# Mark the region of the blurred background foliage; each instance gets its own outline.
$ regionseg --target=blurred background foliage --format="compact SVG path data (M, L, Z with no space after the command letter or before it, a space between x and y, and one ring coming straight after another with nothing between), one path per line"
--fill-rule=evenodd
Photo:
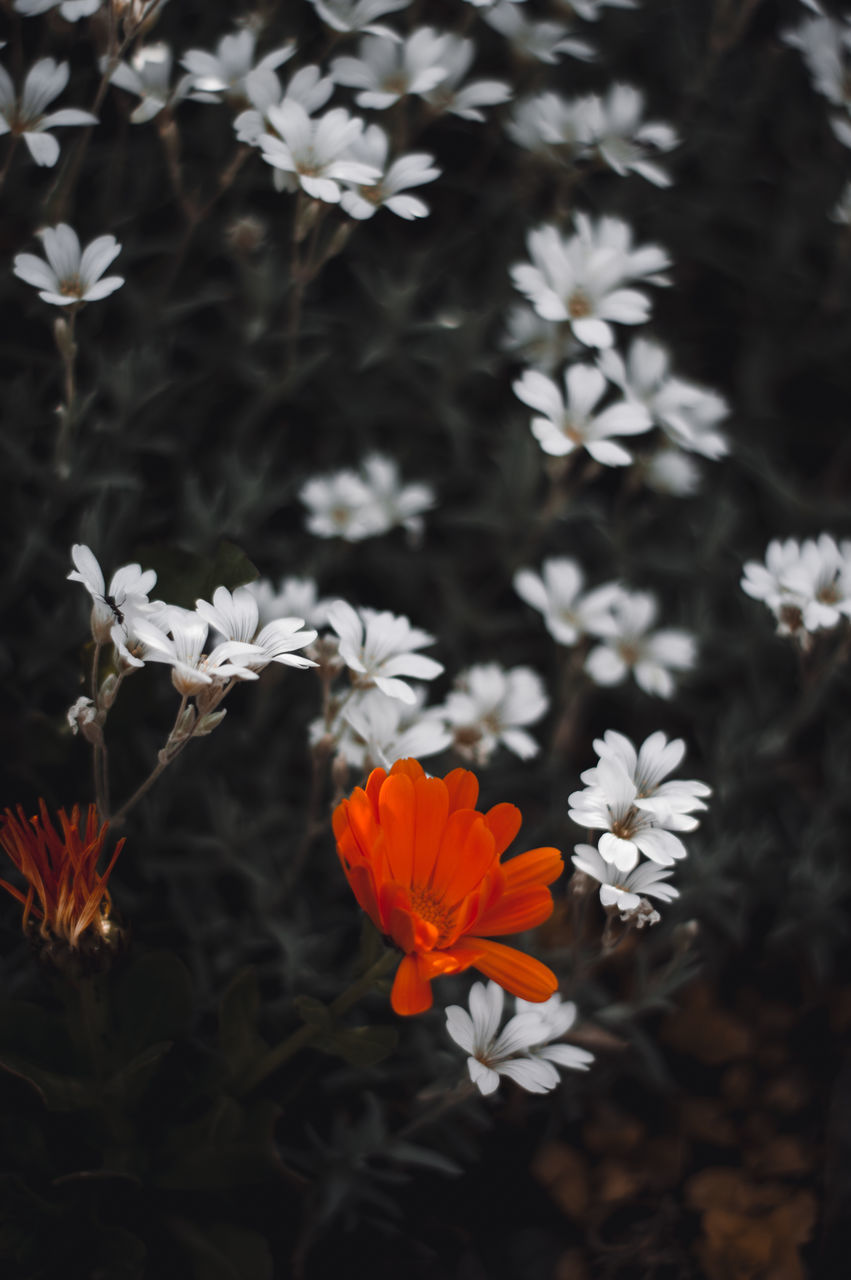
M526 845L575 842L566 804L606 727L640 739L659 727L688 741L687 771L715 791L664 921L589 973L570 973L576 945L564 884L538 949L561 963L599 1062L544 1101L509 1091L502 1106L476 1101L429 1123L429 1097L459 1074L439 1010L400 1026L380 993L363 1006L372 1038L302 1055L255 1097L237 1087L247 1060L298 1024L293 996L333 1001L369 947L327 834L315 842L300 882L283 894L288 865L303 836L307 724L320 708L317 682L283 669L234 694L224 727L189 750L134 812L111 889L129 944L113 975L92 980L103 1059L96 1097L54 981L37 966L11 898L0 915L3 963L0 1260L8 1277L325 1276L345 1248L374 1272L453 1278L718 1275L793 1280L819 1257L824 1276L842 1232L844 1092L834 1094L830 1145L823 1126L851 1023L848 980L849 674L826 637L802 665L763 607L740 592L741 567L776 536L851 535L849 231L828 220L850 167L799 57L779 36L804 13L799 4L646 0L635 10L603 10L595 63L513 64L502 39L453 0L429 0L396 17L455 30L463 18L477 42L476 72L510 79L517 95L548 86L570 96L621 79L646 91L649 114L679 129L670 189L595 173L576 196L580 208L620 214L673 257L673 288L656 294L650 333L670 347L678 371L728 398L731 457L705 466L699 493L666 498L608 472L580 491L555 523L537 520L546 486L539 451L510 385L520 365L501 348L506 311L516 300L507 268L524 256L526 231L557 211L557 184L503 134L504 107L479 125L444 116L414 136L444 172L425 192L432 214L413 224L382 213L355 229L306 294L296 361L286 353L293 198L273 191L268 169L253 151L206 217L190 230L170 188L156 126L129 126L127 94L109 90L66 215L84 241L110 231L122 242L123 290L82 312L77 325L81 411L67 478L52 466L61 375L49 310L9 269L47 218L54 174L17 159L0 200L3 314L0 705L4 803L56 807L90 799L90 759L64 720L87 672L87 610L78 585L65 583L71 543L88 543L109 569L135 559L160 573L157 594L184 603L253 575L311 574L323 594L404 614L434 634L446 677L475 662L528 663L543 675L554 702L531 763L501 754L482 775L482 801L520 804ZM585 690L570 709L557 706L562 652L510 588L513 569L552 554L576 555L593 583L614 578L659 593L664 623L696 632L700 661L670 704L635 689ZM357 545L308 535L297 493L307 477L357 462L375 448L398 459L404 478L432 483L439 501L417 546L400 530ZM157 666L129 680L109 722L115 792L128 792L151 765L175 711L169 682ZM177 112L186 189L209 201L237 150L228 107L183 102ZM44 55L70 58L79 105L96 89L91 29L56 17L23 21L5 5L2 34L25 67ZM213 47L249 7L170 0L155 31L177 51ZM295 36L300 65L325 56L328 36L309 4L266 2L264 48ZM464 999L467 983L446 980L444 999ZM547 749L567 709L571 732ZM699 965L704 985L681 988Z

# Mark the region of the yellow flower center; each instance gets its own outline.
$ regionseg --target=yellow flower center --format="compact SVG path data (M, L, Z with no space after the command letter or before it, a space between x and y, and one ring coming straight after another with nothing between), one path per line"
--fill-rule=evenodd
M434 926L439 932L438 945L448 936L453 922L453 914L442 899L435 896L433 892L424 886L416 886L411 889L411 909L424 921Z

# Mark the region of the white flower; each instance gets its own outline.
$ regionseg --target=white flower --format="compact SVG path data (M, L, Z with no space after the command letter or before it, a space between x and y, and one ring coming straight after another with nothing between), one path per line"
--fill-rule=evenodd
M636 910L640 905L642 897L653 897L668 903L679 896L679 891L667 881L672 873L669 868L661 868L652 862L643 862L627 872L618 869L614 863L607 862L593 845L577 844L572 859L574 865L581 871L600 882L600 901L604 907L615 906L619 912L629 913Z
M397 698L388 698L380 689L374 688L356 694L342 711L342 723L332 730L337 738L337 749L349 764L362 770L377 766L390 769L396 760L411 757L421 759L444 750L451 744L452 736L443 719L433 711L424 713L425 694L421 687L416 690L416 701L412 704L403 703ZM324 733L324 725L319 721L311 736Z
M638 7L638 0L571 0L570 7L576 15L586 21L596 21L601 17L601 8L610 7L624 9L633 9Z
M25 16L36 16L58 7L64 21L71 23L95 13L101 7L101 0L15 0L15 10Z
M729 413L727 402L717 393L670 375L668 352L659 344L638 336L632 342L625 362L612 348L601 353L598 362L606 377L620 387L628 399L645 406L653 419L679 448L688 450L716 460L729 452L728 442L717 426Z
M765 565L754 562L745 563L741 587L751 597L763 600L777 617L779 634L797 634L804 643L813 631L836 627L842 616L851 617L851 541L843 541L839 546L831 535L824 533L816 540L809 539L801 543L789 538L785 543L775 539L767 547Z
M449 113L472 121L484 121L485 117L480 108L499 104L511 100L511 88L506 82L493 80L478 80L462 86L461 82L471 67L475 47L472 41L447 34L440 58L446 74L436 87L422 95L433 109L442 113Z
M543 615L545 625L558 644L572 646L584 635L606 634L610 627L610 603L619 596L621 589L616 583L605 584L584 595L580 595L584 582L584 575L576 561L568 557L544 560L540 576L528 568L517 571L513 581L514 589L520 597Z
M529 1092L546 1093L557 1085L560 1077L553 1063L578 1069L586 1069L593 1056L584 1051L567 1045L548 1045L548 1041L572 1025L576 1009L571 1004L559 1007L560 999L557 995L540 1006L518 1000L518 1011L497 1035L503 1011L504 991L496 982L477 983L470 988L469 1011L455 1005L446 1008L447 1030L452 1039L469 1055L467 1062L470 1077L484 1096L497 1090L500 1076L507 1076Z
M584 351L573 335L569 325L544 320L532 307L519 303L511 308L506 319L506 332L501 343L502 348L513 353L532 366L548 373Z
M642 460L642 476L647 486L659 493L670 496L683 497L689 496L699 489L701 482L701 473L698 465L689 454L672 446L667 446L657 450Z
M245 660L255 663L264 657L255 645L229 641L218 645L208 654L204 652L209 626L196 612L168 604L149 619L139 619L136 624L136 634L144 646L144 660L169 664L172 668L172 684L182 696L196 696L212 685L223 686L232 680L253 680L258 678L257 671L247 666Z
M439 709L454 731L454 744L459 753L485 765L500 743L522 759L530 759L539 752L538 742L522 727L537 722L547 712L549 701L540 678L530 667L520 666L506 670L495 663L474 665L457 677L455 689L450 693L444 706Z
M635 806L661 817L669 813L688 814L707 807L702 798L711 794L711 788L697 780L662 780L679 765L685 753L685 742L681 739L668 740L661 730L651 734L637 751L629 738L613 730L607 730L602 739L595 739L593 745L599 758L616 761L633 782L636 789ZM581 774L582 781L589 786L598 786L597 765ZM697 828L697 820L692 818L690 827L679 827L680 830Z
M301 630L305 619L298 617L280 617L259 628L259 605L253 593L245 587L239 587L232 593L222 585L215 590L212 604L203 600L196 600L196 613L226 640L252 646L261 652L257 657L247 656L240 659L241 664L251 670L262 671L269 662L305 669L318 664L293 652L312 643L318 637L315 630Z
M102 645L113 641L119 649L129 644L136 617L148 606L148 594L156 583L157 574L154 570L143 571L138 563L128 564L116 570L111 579L107 592L103 572L90 547L76 543L70 550L75 569L67 575L68 579L82 583L92 598L91 629L96 644ZM143 665L138 659L129 654L130 665Z
M353 542L380 535L399 525L416 535L422 528L422 513L434 505L434 493L426 484L402 485L395 462L383 455L373 454L364 459L359 474L347 469L324 477L314 477L301 488L300 497L309 510L307 527L310 532L323 537L339 536Z
M439 34L428 26L414 30L404 41L380 36L368 36L361 40L358 57L344 56L335 58L331 65L331 74L336 82L360 90L355 99L357 106L381 110L389 107L407 95L425 95L446 77L447 69L442 60L451 36Z
M441 171L434 166L434 157L427 153L413 153L401 156L388 165L389 141L386 134L377 124L367 127L362 135L353 142L349 151L350 158L365 163L380 174L374 183L344 190L341 197L341 206L350 216L360 220L371 218L380 207L385 207L397 215L408 220L428 215L429 209L423 201L414 196L402 194L406 189L430 182L440 176Z
M224 36L218 42L215 53L194 49L187 51L180 63L192 76L192 97L199 101L218 102L228 99L238 101L248 99L246 80L251 71L257 69L273 70L292 57L296 50L294 42L273 50L254 64L256 35L248 26L235 33Z
M267 117L277 135L263 133L258 140L264 159L271 165L290 174L310 197L329 203L339 203L341 196L340 182L368 185L380 179L380 171L374 167L350 158L348 150L364 129L362 120L351 117L344 108L333 108L317 119L310 118L302 105L289 97L279 105L268 107Z
M319 599L317 585L314 579L285 576L276 589L270 580L262 578L246 584L246 589L254 596L258 607L261 626L280 618L297 616L304 618L309 627L316 628L327 624L327 611L331 601Z
M411 0L311 0L316 12L324 22L334 30L343 33L362 32L398 38L393 31L382 24L373 23L373 19L407 7Z
M580 826L591 831L602 831L598 844L600 855L622 872L628 872L638 865L640 852L661 866L669 866L686 855L686 848L674 831L691 831L699 824L691 814L677 812L663 805L657 810L646 809L639 802L642 798L634 780L616 758L603 757L594 769L594 784L569 795L569 817Z
M240 113L233 122L238 140L257 146L263 133L271 130L268 118L269 107L282 106L288 101L296 101L309 116L326 105L333 92L334 84L330 76L323 76L319 67L313 63L300 68L291 76L284 90L274 70L257 68L246 76L246 89L252 107ZM273 177L286 181L290 175L276 169ZM292 179L292 190L298 185Z
M612 441L611 436L639 434L651 428L652 423L646 408L623 399L594 415L594 409L607 388L606 378L596 367L577 363L566 369L564 398L555 382L538 370L527 370L513 385L514 392L526 405L546 415L532 419L531 429L545 453L562 457L582 446L601 465L615 466L628 465L632 460L631 453Z
M148 122L167 107L174 106L185 97L193 82L193 76L188 74L180 78L175 87L171 88L171 76L173 61L172 51L166 43L161 42L137 48L129 63L121 62L114 69L110 77L111 83L139 97L140 101L130 115L131 123L138 124Z
M367 608L356 610L342 600L334 601L328 611L329 622L340 638L339 654L348 668L356 674L356 685L363 688L373 684L389 697L394 697L413 705L416 700L415 691L401 677L431 680L443 671L443 665L414 651L434 642L434 636L412 626L406 617Z
M586 141L585 119L581 109L581 100L568 101L555 92L549 91L520 101L516 104L505 130L515 143L531 151L541 153L560 163L569 161Z
M595 223L584 215L577 213L575 220L577 231L572 237L562 237L555 225L547 224L530 233L527 242L532 263L517 264L510 270L515 287L531 301L539 315L548 320L569 322L575 336L586 345L603 348L613 345L614 336L610 323L639 324L647 320L651 304L643 293L623 286L627 281L644 278L650 283L665 284L669 281L658 273L669 265L669 259L661 247L650 245L633 250L631 229L621 219L602 217Z
M22 137L32 157L39 166L53 167L59 156L60 149L57 140L47 131L55 127L97 124L99 119L90 112L68 107L46 115L46 108L64 89L69 79L69 66L68 62L56 63L52 58L44 58L37 61L27 73L19 101L9 73L0 65L0 134L10 134L14 137Z
M611 627L602 644L594 648L586 659L585 668L595 683L605 686L619 684L631 670L637 683L645 692L665 698L671 697L676 686L671 672L687 670L694 666L696 656L694 636L684 631L672 629L650 631L657 613L657 601L649 593L621 591L610 603Z
M82 251L77 235L68 224L59 224L54 228L46 228L38 233L42 240L47 261L31 254L23 253L15 256L13 271L16 276L39 290L39 295L44 301L60 306L73 305L102 299L110 295L124 283L123 277L112 276L101 279L103 273L121 251L121 246L112 235L99 236Z
M592 95L580 100L578 106L581 116L580 132L585 145L596 152L606 165L620 175L633 171L658 187L668 187L671 181L667 173L648 157L648 148L664 153L678 144L678 138L672 127L661 122L642 122L644 99L642 93L632 86L615 82L604 97Z
M594 57L593 48L583 41L570 38L568 27L558 22L529 20L517 7L514 0L501 0L488 9L483 16L487 24L504 35L516 52L526 57L552 64L556 64L564 53L578 59L587 60Z
M92 726L97 724L97 718L98 714L93 701L90 697L80 696L68 710L66 714L66 719L71 731L75 736L81 731L85 737L92 730Z

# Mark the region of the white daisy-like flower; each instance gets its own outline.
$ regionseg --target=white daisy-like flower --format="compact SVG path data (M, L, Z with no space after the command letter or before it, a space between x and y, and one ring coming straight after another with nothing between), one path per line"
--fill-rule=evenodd
M428 183L440 176L441 170L434 166L434 156L427 153L412 153L398 157L388 164L389 139L383 129L373 123L351 145L349 152L351 158L363 162L380 173L376 182L363 186L352 186L342 192L341 206L350 216L360 220L370 219L382 206L406 220L428 216L429 207L419 198L404 193L410 188Z
M501 0L489 7L483 16L486 22L506 38L516 53L522 56L555 65L565 53L582 61L594 58L594 49L584 41L573 38L570 34L570 28L562 23L529 19L517 6L515 0Z
M753 598L763 600L777 618L779 634L794 634L806 644L812 632L835 627L843 616L851 618L851 540L838 543L830 534L822 533L817 540L808 539L801 543L794 539L772 541L767 548L765 563L749 562L744 565L744 575L741 582L742 589Z
M405 8L410 4L410 0L309 0L324 23L336 31L347 34L357 32L399 39L396 33L383 24L375 23L374 19Z
M576 1046L563 1043L548 1043L558 1039L572 1029L576 1020L577 1010L575 1003L563 1000L558 991L547 1000L539 1003L527 1001L519 997L515 998L516 1015L533 1013L544 1026L546 1035L544 1040L533 1045L528 1051L530 1058L553 1062L561 1066L576 1070L587 1070L594 1059L593 1054Z
M503 349L512 353L533 367L547 373L583 354L586 350L574 337L568 324L546 321L531 307L521 302L511 308L506 318L506 330L501 343Z
M140 666L144 664L131 651L135 641L135 622L149 604L149 593L156 583L157 576L154 570L143 570L137 562L118 568L112 576L107 590L103 572L91 549L83 544L75 544L70 551L75 568L67 575L68 579L82 583L92 598L91 629L96 644L114 643L122 660L129 666Z
M672 183L666 171L649 158L654 152L667 152L678 144L677 134L670 125L660 122L644 122L642 118L644 107L644 95L633 86L615 82L604 96L592 95L580 100L577 106L581 117L580 132L585 145L616 173L622 176L632 171L658 187L667 187Z
M679 891L668 882L672 872L669 868L661 868L653 862L642 862L629 871L619 870L614 863L606 861L595 847L587 844L576 844L572 861L577 869L597 880L601 885L599 893L601 904L605 907L613 906L620 912L628 913L637 910L643 897L653 897L661 901L670 902L679 896Z
M622 399L597 413L593 412L609 385L602 372L594 366L575 363L566 370L564 378L565 393L563 397L556 383L539 370L527 370L513 385L513 390L521 401L545 416L532 418L531 429L545 454L564 457L582 446L600 465L615 466L629 465L633 456L611 437L639 434L651 429L652 421L644 406Z
M373 454L363 460L359 474L348 469L323 477L314 477L301 488L300 497L309 510L307 529L318 536L327 537L339 536L353 542L380 535L400 525L413 535L422 531L422 514L434 505L434 493L430 487L421 483L403 485L395 461L383 455Z
M553 1036L550 1028L564 1024L566 1011L570 1019L565 1029L572 1024L575 1013L574 1006L562 1006L561 1017L554 1006L557 996L546 1002L541 1013L537 1005L518 1001L518 1011L499 1032L504 1003L504 990L492 980L487 985L477 982L470 988L469 1011L457 1005L446 1007L447 1031L451 1037L468 1056L467 1064L470 1078L484 1096L491 1094L498 1088L500 1075L510 1078L528 1092L547 1093L559 1083L559 1075L555 1064L586 1070L593 1056L572 1046L547 1044Z
M613 348L600 353L598 363L607 378L621 388L628 400L644 405L654 421L678 447L716 460L729 452L728 441L717 426L729 413L727 402L719 394L671 375L669 353L660 344L638 336L632 341L625 361Z
M446 72L437 87L422 95L434 111L456 115L461 118L480 122L486 119L480 108L501 104L511 99L511 88L506 82L494 80L480 80L461 85L473 61L475 47L472 41L447 34L441 56L441 62Z
M486 764L500 743L524 761L533 757L539 752L539 745L524 727L540 721L550 705L541 679L530 667L522 666L506 669L495 663L476 664L458 675L454 689L438 712L452 726L454 745L458 752L480 764Z
M58 8L63 19L70 23L74 23L85 17L93 15L101 6L101 0L15 0L15 10L25 16L36 16L54 9Z
M264 626L271 621L287 617L303 617L309 627L316 629L327 624L327 609L332 600L319 598L317 584L314 579L291 576L284 576L276 588L269 579L261 578L246 584L246 588L254 597L258 605L260 626Z
M669 699L675 691L674 672L690 670L697 660L694 635L678 629L651 630L658 611L657 600L649 593L620 590L610 604L610 629L600 645L591 650L586 660L585 669L595 683L604 686L620 684L631 671L636 682L646 693Z
M415 651L436 641L429 633L412 626L408 618L363 607L357 610L342 600L334 601L328 611L329 622L339 637L339 656L355 675L355 684L362 689L374 685L389 697L397 698L412 705L417 701L414 689L400 677L411 677L422 680L432 680L444 670L442 664Z
M233 593L221 585L214 593L212 604L200 599L196 601L196 613L226 640L253 646L261 652L259 656L242 658L240 663L251 670L262 671L270 661L303 669L317 665L314 661L294 652L311 644L317 637L316 630L302 630L304 619L297 616L279 617L260 628L258 601L252 592L245 587L238 587Z
M424 714L425 693L422 688L415 689L416 701L412 704L403 703L397 698L389 698L378 688L357 693L346 705L342 713L342 723L331 730L337 739L337 750L350 765L361 770L377 766L390 769L395 761L410 757L421 759L445 750L451 743L452 735L444 720L433 712ZM325 732L321 719L312 730L311 737Z
M39 166L50 167L55 165L60 153L59 144L48 130L57 127L98 124L98 118L90 112L73 108L65 108L47 114L46 108L64 89L68 82L70 71L68 62L57 63L51 58L44 58L37 61L27 73L19 100L11 78L5 68L0 65L0 135L9 133L13 137L22 137L32 157Z
M605 584L583 595L584 575L578 563L569 556L544 560L540 575L527 568L517 571L513 581L514 589L523 600L542 614L546 627L558 644L573 646L585 635L606 634L611 628L610 603L619 596L621 589L617 583Z
M670 866L687 855L686 847L675 832L692 830L699 824L691 814L676 812L669 808L654 812L637 803L642 798L634 780L616 758L603 757L595 768L595 783L569 795L569 815L574 822L589 831L602 831L598 844L600 855L622 872L628 872L638 865L640 852L661 866Z
M336 82L358 90L355 100L359 107L384 110L407 95L424 95L445 79L448 69L442 59L452 37L422 26L401 41L380 36L368 36L360 41L358 57L344 56L335 58L331 65L331 74Z
M711 787L697 780L664 780L681 762L685 753L685 742L681 739L668 740L663 732L657 731L647 738L638 751L628 737L613 730L607 730L601 739L595 739L593 745L599 759L615 760L632 780L636 788L636 806L648 812L663 816L667 813L689 814L706 808L703 798L711 794ZM588 786L598 786L597 765L580 774L582 781ZM691 827L678 829L694 829L698 824L695 818Z
M221 687L233 680L256 680L258 675L255 665L268 659L256 645L227 640L205 653L209 625L198 613L173 605L166 605L151 617L136 621L136 635L143 645L143 656L146 661L163 663L172 666L172 684L182 696L197 696L213 685Z
M57 306L67 306L104 299L124 284L124 278L115 276L101 278L103 273L121 251L121 246L112 235L99 236L82 251L77 235L68 224L59 224L54 228L46 228L39 232L47 260L25 253L15 255L13 273L19 278L39 290L39 296L45 301Z
M246 80L251 71L258 69L274 71L296 53L296 43L292 42L271 51L255 63L256 33L247 26L235 33L226 35L219 40L215 53L196 49L188 50L180 63L192 77L192 97L199 101L212 102L248 100Z
M643 324L650 315L650 302L644 293L624 286L627 282L642 279L654 284L668 284L667 279L660 274L671 262L661 247L649 245L633 250L631 228L619 218L603 217L594 222L581 213L575 216L576 234L564 238L553 224L547 224L529 233L527 241L531 262L516 265L510 270L515 287L529 299L537 312L546 320L568 322L578 340L589 346L603 348L613 345L614 335L610 322L626 324Z
M173 54L168 44L160 42L155 44L137 47L129 63L120 62L110 75L110 82L122 89L139 97L140 101L130 115L130 122L136 124L144 123L156 117L164 109L173 107L185 97L194 82L191 72L181 77L172 88L171 81Z
M289 174L309 196L327 203L340 203L342 182L366 186L377 181L382 176L376 167L350 158L350 146L363 132L363 120L350 116L346 108L333 108L317 119L311 118L301 104L287 97L279 106L269 106L266 115L276 133L262 133L258 142L267 163Z
M580 100L567 100L552 90L516 102L506 126L507 135L519 146L560 163L568 163L586 142L586 126Z
M310 117L327 104L334 90L334 83L330 76L323 76L318 64L309 64L294 71L284 90L276 73L269 69L253 70L246 78L246 88L251 107L240 113L233 122L238 140L257 146L263 133L273 131L268 118L269 107L281 107L287 101L296 101ZM289 179L290 175L275 169L275 178ZM298 185L292 180L293 189Z

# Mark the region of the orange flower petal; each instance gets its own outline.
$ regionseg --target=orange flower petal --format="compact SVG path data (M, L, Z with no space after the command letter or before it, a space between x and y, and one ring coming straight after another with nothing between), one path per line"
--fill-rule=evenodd
M449 907L475 889L495 861L493 838L485 825L481 814L474 810L462 809L450 813L434 865L430 888L435 897L444 900Z
M501 865L505 878L505 891L510 892L536 885L548 885L558 878L564 867L562 852L557 849L549 847L542 847L525 852Z
M438 778L428 779L424 777L414 783L416 807L413 852L413 883L426 884L431 877L449 815L449 792L443 780Z
M449 803L450 811L461 809L474 809L478 797L479 785L476 777L472 772L459 767L446 775L444 781L449 793Z
M556 975L546 966L536 959L508 946L482 938L461 938L454 945L452 950L461 955L468 954L473 955L472 966L514 995L533 1002L542 1002L554 994L558 986Z
M521 826L522 818L520 810L514 805L507 803L501 803L491 808L484 816L484 821L494 836L495 844L495 852L499 857L507 849L516 836Z
M549 918L553 910L553 900L549 889L539 886L504 895L476 919L474 927L476 934L487 936L497 936L516 933L535 927Z
M372 806L373 811L376 821L378 817L378 797L381 787L387 776L387 772L382 768L376 768L370 774L366 784L365 792Z
M390 776L401 775L409 776L412 780L416 781L425 777L425 771L420 763L414 757L408 757L396 761L392 767L390 772Z
M413 955L405 955L398 968L391 991L391 1004L394 1011L401 1016L409 1016L425 1011L431 1007L433 1000L430 983L421 976L416 959Z
M379 823L385 838L385 851L390 875L397 883L408 885L412 883L415 816L414 780L402 772L387 778L381 787L378 799L378 813Z

